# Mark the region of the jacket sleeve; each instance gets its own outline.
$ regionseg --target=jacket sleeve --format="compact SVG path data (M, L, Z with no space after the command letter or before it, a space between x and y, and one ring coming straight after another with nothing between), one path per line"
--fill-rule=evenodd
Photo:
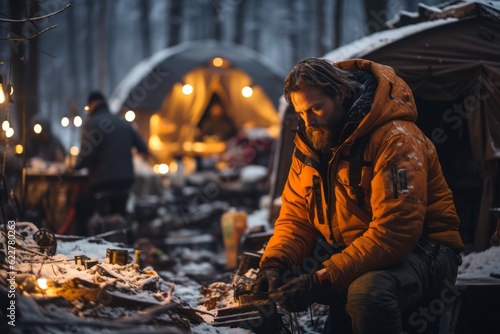
M147 146L143 139L140 136L136 130L131 127L130 126L130 130L132 134L132 142L134 147L136 147L137 151L145 155L148 155L149 153Z
M407 132L402 129L395 131L394 127L388 129L381 137L380 141L373 146L373 178L371 182L371 196L370 203L372 211L372 217L367 230L340 253L334 255L323 263L328 270L332 281L339 290L345 290L352 281L368 271L380 269L393 265L404 259L415 246L422 234L424 218L426 213L428 161L426 142L411 130ZM413 127L408 123L400 126Z
M305 200L305 191L302 186L301 178L303 166L301 162L293 156L292 162L287 181L282 194L282 205L279 217L275 222L274 233L267 245L261 263L271 257L285 259L292 264L300 264L301 261L310 254L318 234L317 230L314 227L309 221Z

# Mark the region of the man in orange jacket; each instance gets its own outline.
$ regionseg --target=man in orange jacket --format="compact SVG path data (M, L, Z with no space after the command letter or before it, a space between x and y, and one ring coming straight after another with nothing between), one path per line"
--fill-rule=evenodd
M435 147L416 125L417 112L411 89L390 67L365 60L357 59L334 63L325 59L309 58L299 62L287 76L284 87L285 99L295 108L299 121L294 152L288 178L282 196L282 207L272 236L263 255L253 292L266 294L290 311L303 311L316 302L330 305L330 312L324 333L401 333L404 322L418 326L418 315L402 320L402 311L426 298L437 296L455 283L463 245L459 231L459 222L451 192L443 176Z

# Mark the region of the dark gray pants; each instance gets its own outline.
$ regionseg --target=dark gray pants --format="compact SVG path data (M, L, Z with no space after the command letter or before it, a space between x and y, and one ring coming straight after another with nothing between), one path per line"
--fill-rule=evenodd
M398 334L403 333L409 328L409 332L424 333L433 321L437 320L444 311L445 304L453 302L457 297L457 291L454 286L456 280L458 267L461 262L461 257L447 247L423 240L417 246L402 262L393 267L387 269L368 272L352 282L345 297L337 298L335 304L331 305L328 319L324 329L324 333L345 334L349 333L364 334L369 333ZM419 306L414 312L409 313L404 311L415 305Z

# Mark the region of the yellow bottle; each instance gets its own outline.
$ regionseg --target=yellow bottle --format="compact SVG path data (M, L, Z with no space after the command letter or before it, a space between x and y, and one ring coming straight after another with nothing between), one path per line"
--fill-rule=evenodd
M223 214L221 218L221 225L222 233L224 244L226 260L226 267L229 269L235 269L237 266L239 246L240 240L247 227L247 216L246 212L242 211L237 211L234 208L229 211Z

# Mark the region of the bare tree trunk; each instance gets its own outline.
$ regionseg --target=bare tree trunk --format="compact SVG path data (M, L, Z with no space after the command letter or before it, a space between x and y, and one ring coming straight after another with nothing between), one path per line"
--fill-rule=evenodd
M12 70L12 77L11 79L15 87L16 95L16 103L14 106L19 119L21 119L21 107L25 100L24 74L25 70L24 63L25 51L25 43L24 43L14 41L10 43L11 50ZM11 17L24 17L25 13L23 6L23 2L19 1L9 1ZM22 24L11 23L10 30L15 37L22 35Z
M324 9L325 9L324 2L323 0L316 0L315 4L316 6L316 13L315 11L316 19L316 29L317 39L316 37L317 44L316 48L318 53L318 55L323 55L326 53L325 44L323 40L323 39L325 35L325 30Z
M209 18L213 24L214 29L213 30L212 35L213 33L213 39L220 41L222 38L222 30L221 26L223 18L223 16L219 17L219 13L216 7L212 4L211 3L210 18Z
M38 112L38 100L37 102L38 91L37 87L38 83L38 40L37 38L24 42L12 41L10 44L11 48L12 68L12 81L15 86L16 94L16 102L15 106L17 115L20 117L24 103L27 111L27 119L29 119ZM30 12L34 15L40 10L37 2L30 3L30 9L24 6L28 3L21 1L10 1L10 10L11 16L15 18L24 17ZM31 22L21 23L12 23L10 29L14 37L19 37L38 32L39 28Z
M386 0L364 0L365 11L366 19L365 18L366 23L365 25L366 29L365 34L367 35L387 29L385 22L391 17L387 17Z
M315 20L314 9L310 7L310 2L305 0L295 0L293 9L294 21L294 29L297 40L296 55L295 59L299 60L305 57L317 56L315 49L317 45L315 41L311 36L316 36L315 24L310 24L311 21Z
M85 61L87 70L86 75L87 89L91 90L95 88L95 79L94 75L95 71L93 58L94 56L94 48L87 46L85 54ZM87 4L87 14L86 21L89 27L95 27L96 25L94 14L94 7L96 2L90 0ZM86 45L90 46L95 44L94 37L95 29L86 29Z
M182 1L171 1L170 13L169 17L171 22L170 25L169 44L170 46L174 45L179 44L180 40L182 17Z
M115 82L115 78L117 69L114 65L116 57L114 45L119 42L116 37L118 31L113 27L117 27L115 14L118 2L116 1L107 1L105 12L105 17L103 25L105 30L101 34L105 35L103 42L102 40L103 46L101 56L104 56L103 65L104 73L100 73L103 77L103 86L101 90L108 92L115 88L110 86Z
M195 37L196 40L202 40L214 37L213 36L213 27L212 6L211 2L207 2L203 0L197 0L198 4L196 5L201 9L195 13L195 19L194 21L197 27Z
M292 53L292 57L294 63L300 59L300 55L301 53L299 49L299 29L292 29L291 31L290 38ZM291 1L290 3L289 1L290 6L289 8L290 12L290 16L291 16L293 21L295 21L296 17L295 12L296 14L295 5L295 1Z
M67 36L69 61L75 64L79 64L79 54L76 52L78 43L77 42L77 29L75 26L76 22L75 11L71 10L66 14L68 15L66 21L68 27L67 32ZM69 68L69 72L70 82L72 82L74 87L73 92L81 92L80 81L78 77L77 68L79 68L75 65L71 66L70 64Z
M334 23L334 48L338 48L341 44L342 29L343 7L343 0L335 0L335 4Z
M259 11L262 6L260 6L260 0L254 0L247 3L246 10L246 14L250 22L249 27L246 32L248 39L247 37L248 42L246 44L253 49L258 50L259 44L260 25L262 24L259 17Z
M24 209L26 202L27 183L26 176L26 142L28 127L28 120L32 118L38 111L36 100L37 94L37 82L38 78L37 71L37 38L28 42L22 42L12 41L10 44L11 48L12 69L11 67L12 78L9 78L15 87L15 100L14 109L15 118L20 120L21 137L24 149L22 162L23 168L21 178L21 208ZM30 12L36 11L38 7L36 3L31 4L34 6L26 10L25 6L26 2L18 1L9 1L11 16L15 18L24 17ZM24 36L23 31L32 31L38 29L30 21L23 24L17 23L11 23L10 30L14 38ZM20 216L25 216L23 211Z
M26 58L25 63L24 82L25 90L26 104L29 116L37 114L39 112L38 89L38 81L39 77L38 72L38 51L38 39L36 38L29 42L26 49L25 58Z
M245 22L245 13L246 13L244 9L246 0L241 0L241 1L237 7L236 5L236 17L235 28L236 30L234 42L237 44L243 44L243 38Z
M108 1L99 1L99 13L98 32L99 30L98 39L98 64L99 90L104 91L106 84L106 42L107 35L106 22L107 16L106 14Z
M150 25L149 14L151 7L150 0L141 0L140 3L140 18L141 16L140 25L143 50L143 56L148 57L152 54L151 39L151 32Z

